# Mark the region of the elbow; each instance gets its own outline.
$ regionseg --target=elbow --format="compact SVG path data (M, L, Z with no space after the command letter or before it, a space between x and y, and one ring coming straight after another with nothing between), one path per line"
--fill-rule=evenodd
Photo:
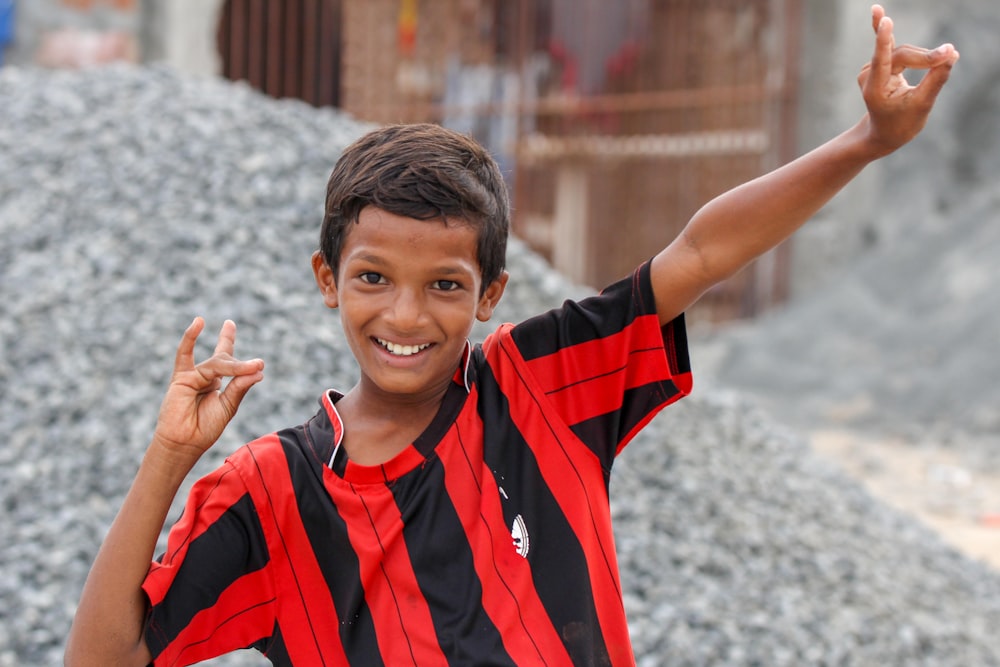
M696 276L703 289L706 290L738 273L749 261L744 255L744 249L740 247L729 248L724 244L714 244L706 243L689 230L685 228L678 237L687 257L687 264L690 268L691 273Z
M728 277L728 273L719 261L689 229L684 229L678 237L676 243L680 265L686 268L686 272L692 282L699 286L699 293L703 293L718 282Z

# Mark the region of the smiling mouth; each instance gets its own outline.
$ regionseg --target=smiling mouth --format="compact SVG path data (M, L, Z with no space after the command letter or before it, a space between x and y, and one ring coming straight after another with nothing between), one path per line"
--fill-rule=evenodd
M398 356L411 356L431 346L431 344L427 343L419 345L402 345L390 342L380 338L375 338L376 342L393 355Z

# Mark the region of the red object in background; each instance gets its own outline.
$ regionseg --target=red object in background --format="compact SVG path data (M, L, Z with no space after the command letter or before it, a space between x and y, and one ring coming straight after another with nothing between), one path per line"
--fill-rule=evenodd
M134 10L136 4L135 0L62 0L62 4L81 10L88 10L97 5L108 5L112 6L116 9L124 11L129 11Z
M117 61L136 62L138 49L133 36L123 32L102 32L73 29L63 29L45 33L42 37L40 46L36 54L36 61L39 65L56 68L79 68Z
M417 5L416 0L400 0L400 6L397 24L397 34L398 50L401 55L406 56L412 56L415 52L416 48L417 28L418 24Z

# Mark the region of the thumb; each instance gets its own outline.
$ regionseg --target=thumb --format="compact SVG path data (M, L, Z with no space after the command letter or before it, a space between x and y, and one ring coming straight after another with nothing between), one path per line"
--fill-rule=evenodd
M263 379L263 362L259 362L259 369L254 373L244 374L233 377L228 383L223 391L219 394L219 399L224 406L228 414L228 418L232 419L246 395L252 387Z
M952 68L958 59L958 52L949 44L935 50L934 54L944 53L948 56L944 61L931 67L917 86L918 91L926 101L933 103L937 96L951 75Z

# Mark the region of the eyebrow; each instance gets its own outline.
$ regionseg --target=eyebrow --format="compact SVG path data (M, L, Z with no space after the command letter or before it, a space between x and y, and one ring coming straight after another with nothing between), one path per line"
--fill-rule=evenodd
M463 275L467 272L463 269L456 267L445 266L434 269L435 272L442 275Z
M349 260L366 262L382 266L386 265L388 263L383 259L377 255L369 254L365 254L352 257L348 257Z
M348 261L363 262L381 267L388 266L390 263L378 255L366 253L348 258ZM431 271L436 274L444 276L465 275L469 272L475 272L474 267L469 269L469 271L459 266L445 266L434 267Z

